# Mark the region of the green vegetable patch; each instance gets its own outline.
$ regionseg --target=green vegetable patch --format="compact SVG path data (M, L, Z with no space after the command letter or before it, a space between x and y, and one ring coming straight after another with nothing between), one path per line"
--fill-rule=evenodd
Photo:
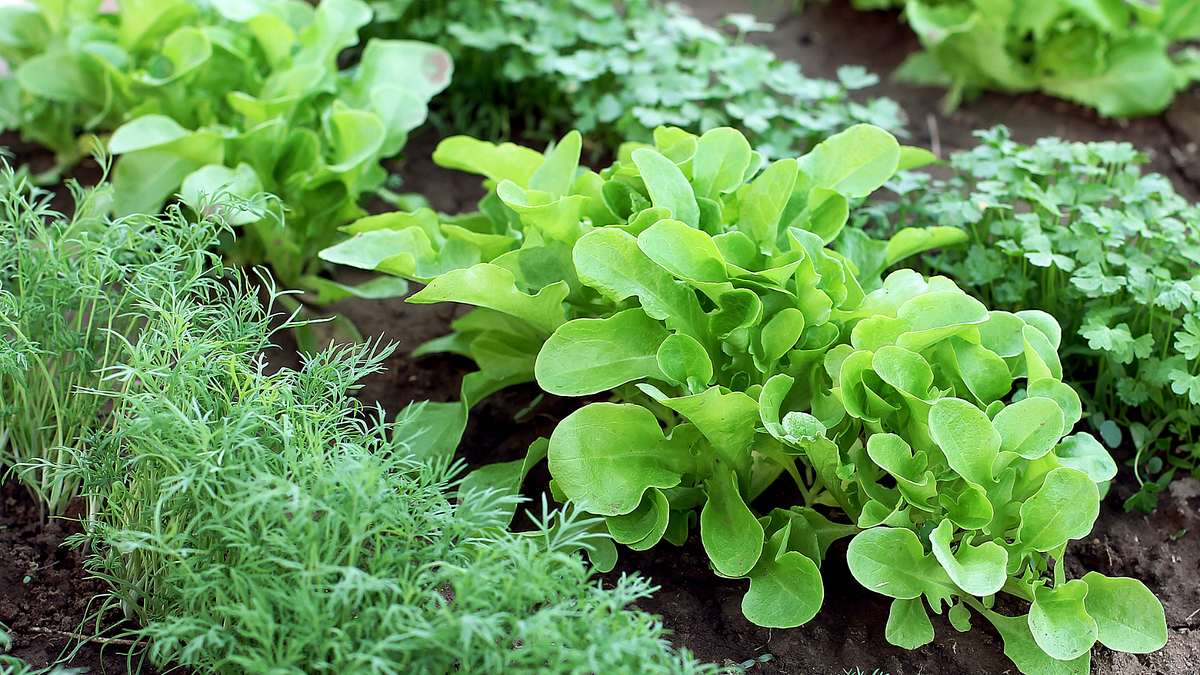
M489 468L488 481L514 492L531 464L546 455L556 496L602 517L615 540L637 550L685 540L697 528L715 573L751 582L741 607L749 620L771 628L803 625L819 611L823 596L820 566L832 542L849 536L849 568L864 586L895 599L886 632L892 643L913 649L934 639L927 611L949 611L954 626L965 631L973 613L991 622L1004 637L1006 652L1024 672L1086 672L1092 643L1132 652L1154 651L1167 640L1162 608L1141 582L1091 575L1067 582L1061 561L1067 543L1089 533L1116 465L1092 435L1071 433L1084 411L1079 395L1063 381L1060 325L1044 311L992 311L948 279L886 269L912 255L968 241L963 229L941 226L902 229L884 241L845 228L851 200L867 197L898 172L934 160L926 151L902 146L883 129L861 124L829 138L802 157L766 163L740 132L718 127L699 136L665 126L654 131L655 144L626 143L613 165L597 173L578 167L582 139L572 132L545 153L458 137L444 140L434 157L442 165L483 174L490 190L478 212L450 219L427 211L372 216L347 227L354 237L322 253L323 258L425 283L412 302L462 302L478 307L454 324L455 332L420 349L472 356L482 369L465 380L463 400L421 410L460 434L470 406L491 391L528 380L559 396L589 396L611 391L611 401L586 405L561 422L549 440L534 443L526 460ZM794 485L801 501L787 507L755 509L755 500L780 478ZM1013 618L995 611L1000 591L1029 603L1029 614ZM593 563L610 568L617 551L609 546L592 552Z

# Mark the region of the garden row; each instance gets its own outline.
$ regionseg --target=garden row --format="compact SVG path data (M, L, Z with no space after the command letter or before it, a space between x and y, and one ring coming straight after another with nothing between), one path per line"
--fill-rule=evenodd
M886 639L911 650L935 638L929 608L963 632L979 616L1002 636L1005 653L1025 675L1087 672L1093 645L1146 654L1168 640L1162 605L1138 580L1090 572L1068 580L1063 560L1069 541L1089 535L1118 466L1106 450L1131 438L1140 490L1126 504L1149 512L1176 471L1197 472L1199 214L1127 144L1014 143L1002 127L980 133L981 145L954 158L949 181L914 171L937 158L897 141L899 111L885 99L861 106L845 95L875 78L844 68L841 84L812 80L742 38L764 25L733 15L734 38L656 3L500 3L472 13L470 3L252 2L120 2L116 14L99 14L99 3L1 7L0 54L14 71L0 82L0 121L59 153L50 182L102 138L116 158L111 184L78 189L74 216L58 216L24 169L1 176L0 458L53 517L82 497L90 564L157 663L176 662L208 672L451 672L698 672L710 669L671 649L653 619L627 606L650 589L636 577L602 591L588 569L612 570L620 544L636 551L698 538L716 575L750 582L740 610L761 627L803 626L823 605L822 563L840 539L853 577L892 601ZM300 370L265 371L271 306L403 296L410 281L424 284L411 303L459 302L475 308L413 354L454 353L475 361L457 402L412 404L387 423L382 412L362 409L346 394L390 352L378 342L312 352ZM398 194L378 161L397 154L444 87L434 124L501 132L515 119L531 136L577 125L542 151L463 136L446 137L432 157L441 166L483 175L487 192L474 213L436 214L420 196ZM532 382L551 395L610 399L580 406L516 461L479 468L456 484L454 456L474 404L507 387ZM524 478L545 459L559 511L544 505L533 532L507 534ZM277 282L304 295L271 293L265 310L247 273L224 267L222 261L269 265ZM357 288L336 282L334 264L381 273ZM368 216L362 204L376 194L400 209ZM482 91L496 103L489 118L469 114ZM797 500L758 499L781 482ZM445 48L389 36L436 38ZM883 187L900 199L871 199Z

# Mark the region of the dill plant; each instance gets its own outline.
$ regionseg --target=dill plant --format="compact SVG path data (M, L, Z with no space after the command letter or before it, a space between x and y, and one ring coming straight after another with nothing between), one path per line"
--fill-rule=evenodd
M669 646L656 619L625 607L653 590L641 577L622 578L610 591L601 588L576 550L590 544L594 522L567 511L543 515L533 533L504 532L513 498L475 492L470 499L455 500L457 465L418 463L413 457L434 434L408 429L403 443L394 443L394 428L413 425L411 414L390 425L346 395L362 377L378 370L389 351L376 343L325 350L301 367L268 374L261 350L268 345L270 316L244 284L213 283L167 295L155 303L140 299L150 316L139 341L106 377L129 387L113 397L113 424L92 434L80 460L67 468L100 505L85 534L71 540L97 552L87 565L112 586L111 599L139 621L154 663L174 661L203 673L689 673L712 672Z
M79 484L71 475L47 470L50 465L62 465L80 445L87 430L104 421L104 401L96 392L121 389L120 383L105 381L99 372L117 362L123 342L134 339L141 322L135 303L135 288L158 284L188 285L216 262L204 251L216 244L217 220L189 225L178 210L163 217L133 216L113 221L105 216L111 204L111 188L107 184L87 189L68 183L76 201L75 214L69 218L50 209L51 193L35 187L5 164L0 165L0 334L4 346L0 348L0 466L15 472L48 516L62 515Z

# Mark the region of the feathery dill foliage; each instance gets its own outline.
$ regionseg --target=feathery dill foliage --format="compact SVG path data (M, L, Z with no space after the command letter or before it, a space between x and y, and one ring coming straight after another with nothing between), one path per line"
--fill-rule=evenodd
M378 370L389 351L373 344L323 351L300 369L267 374L260 352L270 336L267 311L239 285L210 285L204 294L180 293L155 304L141 338L108 378L131 386L115 402L112 427L93 434L85 458L71 471L101 503L85 534L72 541L93 546L92 571L111 583L112 597L140 622L154 662L176 661L205 673L697 673L713 671L669 647L655 618L624 608L652 590L647 581L633 576L604 591L576 551L590 540L593 523L568 512L545 514L534 532L514 535L503 530L512 498L480 493L455 505L457 465L417 463L411 456L424 436L410 432L400 447L389 440L395 427L413 423L407 417L386 425L346 395L359 379Z
M677 5L651 0L471 0L375 0L377 33L436 42L451 52L456 75L430 116L444 131L493 138L509 135L511 120L523 120L526 134L556 137L563 128L575 128L612 150L625 140L650 142L654 128L671 124L698 134L723 125L745 129L755 147L769 158L798 156L829 135L864 121L902 134L905 114L891 98L873 98L863 105L849 99L850 92L875 85L880 79L859 66L843 66L836 81L805 77L794 62L778 59L768 48L743 42L747 32L770 32L774 28L747 14L730 14L723 22L736 30L736 37L703 24Z
M104 216L111 204L111 188L106 184L88 190L69 182L77 207L71 219L50 210L51 193L34 187L5 163L0 163L0 469L14 470L48 516L61 514L79 486L76 478L48 470L49 465L65 463L90 428L103 422L103 399L94 392L120 390L123 384L104 380L99 372L115 364L122 354L122 344L133 338L142 322L137 305L139 298L153 298L157 288L189 286L219 262L204 251L215 245L219 225L214 221L188 225L177 210L164 216L134 216L114 221Z
M861 210L870 217L868 227L888 231L928 221L965 228L970 243L924 259L931 269L948 275L990 307L1003 310L1040 309L1053 315L1062 325L1064 381L1072 382L1094 414L1089 418L1112 448L1119 444L1126 426L1140 453L1139 478L1165 469L1162 452L1169 466L1195 471L1200 458L1200 281L1200 208L1178 195L1167 178L1138 169L1147 159L1126 142L1069 143L1056 138L1042 138L1030 147L1015 143L1004 126L976 132L981 144L950 159L956 175L946 182L915 173L904 174L886 186L901 197L898 201L873 204ZM1145 489L1128 506L1154 507ZM1153 492L1167 481L1145 482Z

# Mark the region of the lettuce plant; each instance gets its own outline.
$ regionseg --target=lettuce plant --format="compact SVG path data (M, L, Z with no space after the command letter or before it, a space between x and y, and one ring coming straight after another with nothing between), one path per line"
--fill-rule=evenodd
M544 514L532 532L512 535L500 528L515 498L477 491L459 496L453 477L459 467L447 461L421 463L412 458L434 435L432 429L409 429L406 442L393 442L390 431L417 423L408 415L387 426L346 394L358 379L377 371L389 351L371 343L317 354L298 371L263 372L272 319L245 283L215 283L162 298L148 318L143 337L109 377L132 384L114 400L113 424L90 438L73 468L98 504L85 534L72 539L97 551L87 565L112 585L112 596L140 621L135 635L147 641L152 662L173 662L204 672L350 673L477 672L690 674L716 672L669 646L656 619L626 606L653 590L644 578L625 577L609 590L590 580L590 569L576 551L596 540L589 520L572 511Z
M946 608L956 630L969 630L971 609L992 623L1004 639L1004 650L1023 673L1089 672L1090 648L1098 641L1115 650L1142 653L1156 650L1167 642L1162 604L1139 581L1088 572L1082 579L1066 580L1061 558L1069 541L1089 535L1098 513L1100 497L1117 468L1105 449L1089 433L1068 434L1083 413L1079 397L1062 379L1057 350L1062 331L1052 317L1035 309L1014 313L990 311L942 276L925 279L912 270L895 272L852 313L850 340L827 352L824 366L833 383L828 396L814 403L812 417L795 411L793 424L810 436L790 431L786 415L775 437L804 452L838 504L862 529L850 542L846 556L854 577L866 587L894 599L885 632L889 642L911 649L934 638L925 603L939 614ZM992 603L1000 591L1030 603L1027 616L998 614ZM820 542L820 531L804 532L804 520L792 516L806 540ZM797 528L781 518L782 541L791 541ZM827 438L812 438L814 428Z
M802 76L795 63L777 59L768 48L743 43L746 32L773 30L750 15L731 15L723 22L736 28L736 37L702 24L676 5L652 0L629 0L618 6L606 0L383 0L371 3L382 22L371 28L374 34L434 41L450 50L456 65L455 80L440 100L436 119L455 132L490 137L509 134L511 120L545 136L564 128L575 128L611 148L628 139L650 142L652 130L665 123L698 133L726 124L746 130L756 148L771 158L801 155L826 136L859 122L869 122L899 133L904 124L903 113L891 99L875 98L862 105L849 99L849 92L874 85L879 79L859 67L842 67L836 82Z
M934 222L964 228L971 243L927 258L928 266L952 277L992 308L1011 311L1034 306L1053 315L1062 324L1064 376L1082 395L1091 420L1114 448L1122 438L1120 427L1128 428L1140 453L1139 478L1155 454L1158 473L1164 461L1188 471L1197 467L1200 390L1200 288L1196 275L1200 267L1200 210L1175 193L1165 176L1141 173L1136 165L1146 160L1128 144L1108 142L1082 144L1047 137L1028 147L1013 142L1003 126L977 133L982 144L951 159L956 175L946 182L912 174L888 185L901 196L899 202L873 204L863 210L872 219L867 228L882 233L914 223ZM1150 481L1129 506L1153 508L1153 494L1165 481Z
M113 193L107 184L84 190L72 184L77 203L70 219L49 209L51 195L21 179L4 163L0 168L0 466L17 474L48 516L60 515L80 487L77 480L51 472L49 465L67 460L89 430L104 424L104 400L98 392L120 390L122 385L106 380L102 371L120 361L123 343L134 340L144 318L137 289L146 288L146 301L154 302L154 289L189 286L213 264L204 249L215 245L223 224L215 218L189 224L177 209L163 217L133 216L113 221L105 216Z
M819 567L833 541L850 535L850 568L867 587L898 598L886 633L893 643L912 648L933 639L922 595L939 614L948 605L957 628L967 628L971 608L999 627L1012 659L1027 673L1082 664L1097 638L1118 649L1149 652L1166 642L1162 605L1137 581L1096 576L1067 582L1060 561L1067 541L1088 534L1098 512L1100 491L1117 467L1091 435L1067 435L1083 411L1079 398L1061 379L1058 323L1042 312L991 312L944 277L926 279L907 269L880 279L882 270L913 253L964 242L965 234L950 227L907 228L880 242L855 231L844 255L826 247L843 233L851 200L867 196L902 168L932 160L927 152L901 146L885 130L863 125L832 136L803 157L761 165L742 134L722 127L699 136L660 127L654 146L624 145L616 164L599 173L576 170L580 137L571 134L543 156L519 147L448 138L435 153L440 163L484 174L492 188L479 213L440 221L431 212L374 216L350 226L356 237L321 254L327 259L401 275L427 284L413 302L458 301L479 307L455 323L456 332L421 348L471 355L483 369L441 420L460 415L489 388L534 378L546 392L577 397L612 391L612 401L587 404L560 422L549 441L534 443L526 460L490 468L487 478L504 490L518 484L531 463L547 456L555 494L599 515L615 540L639 551L665 540L680 545L696 527L716 574L751 581L741 609L752 622L771 627L799 626L815 616L824 598ZM782 476L796 487L803 503L761 512L752 503ZM1012 617L994 611L994 596L1002 590L1032 604L1028 616ZM598 550L592 559L604 565L615 552Z
M1175 95L1200 76L1200 62L1194 49L1174 50L1173 45L1200 37L1200 5L1194 0L1164 0L1157 2L1114 0L1055 0L984 2L969 0L851 0L859 10L903 6L905 19L921 40L924 50L914 54L897 70L897 77L950 87L946 101L948 110L956 107L963 95L985 90L1016 92L1040 91L1092 107L1105 117L1126 117L1159 114L1169 106Z
M239 211L232 219L244 229L231 254L239 263L270 263L283 284L321 292L320 300L334 300L352 291L317 277L316 252L336 241L336 228L363 214L359 198L380 188L387 177L378 160L400 153L409 132L425 121L428 99L448 84L453 66L442 48L413 41L369 40L354 67L338 69L341 50L358 44L358 30L372 19L371 9L359 0L328 0L315 7L301 0L262 2L179 0L123 0L115 14L99 14L96 1L0 7L0 54L13 68L12 77L0 78L0 129L11 127L57 151L66 163L90 149L76 135L77 130L112 133L108 148L119 157L113 176L117 214L154 212L176 192L191 200L223 189L247 199L266 192L279 197ZM369 295L390 294L399 290L393 286L360 291Z

